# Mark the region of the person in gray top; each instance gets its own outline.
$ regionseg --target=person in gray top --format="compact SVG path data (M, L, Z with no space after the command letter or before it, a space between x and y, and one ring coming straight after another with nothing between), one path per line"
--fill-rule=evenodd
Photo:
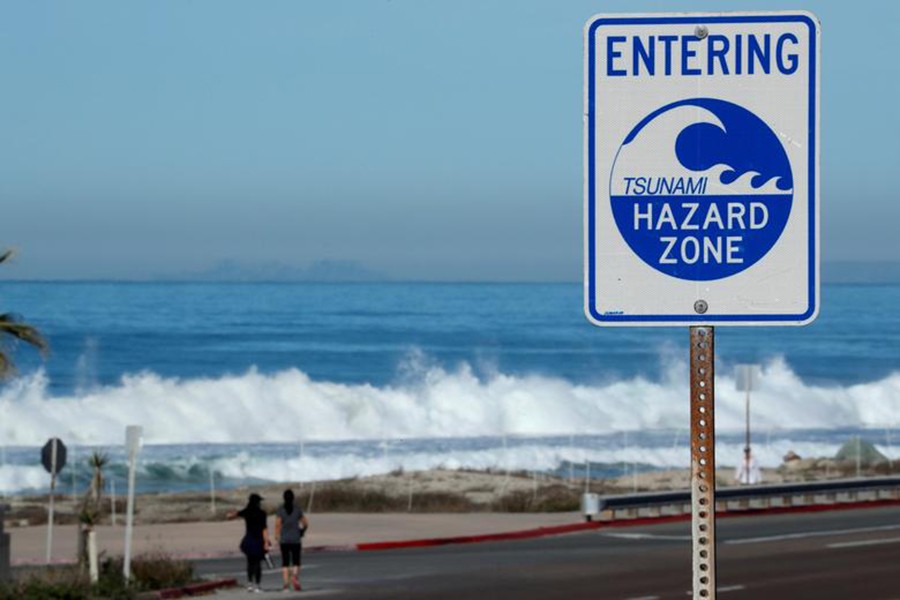
M289 590L289 584L293 585L294 590L301 591L301 586L299 580L301 561L301 542L309 523L301 508L294 504L295 495L291 489L287 489L283 494L284 503L276 510L275 529L275 538L279 541L282 555L283 590Z

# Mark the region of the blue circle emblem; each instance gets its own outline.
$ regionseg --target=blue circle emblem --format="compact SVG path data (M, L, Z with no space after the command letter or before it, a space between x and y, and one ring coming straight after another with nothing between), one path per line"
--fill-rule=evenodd
M613 164L610 179L611 206L616 225L630 248L646 263L658 271L680 279L699 281L717 280L737 274L758 262L770 251L784 230L791 210L794 184L790 163L782 142L767 124L752 112L734 103L712 98L691 98L668 104L650 113L633 128L620 146Z

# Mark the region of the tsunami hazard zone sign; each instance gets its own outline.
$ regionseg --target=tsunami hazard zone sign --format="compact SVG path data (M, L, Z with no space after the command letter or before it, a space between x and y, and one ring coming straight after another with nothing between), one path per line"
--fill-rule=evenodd
M806 12L741 14L599 15L588 21L585 31L585 304L587 317L597 325L692 325L805 324L817 317L819 301L819 22Z

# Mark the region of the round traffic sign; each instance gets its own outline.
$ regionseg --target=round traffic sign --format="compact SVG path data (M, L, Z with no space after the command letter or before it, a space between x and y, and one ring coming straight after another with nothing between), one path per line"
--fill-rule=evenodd
M64 467L66 463L67 453L66 447L60 439L51 437L43 447L41 451L41 461L45 469L53 475L58 474ZM55 458L54 455L54 444L55 446Z

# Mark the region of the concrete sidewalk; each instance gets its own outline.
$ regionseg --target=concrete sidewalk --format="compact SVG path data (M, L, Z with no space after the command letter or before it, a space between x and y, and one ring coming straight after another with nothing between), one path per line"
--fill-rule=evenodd
M580 512L562 513L457 513L449 514L385 513L373 514L351 513L327 513L310 515L310 529L304 541L305 548L326 546L345 547L361 543L490 534L577 523L584 519ZM239 555L238 545L243 533L243 521L224 521L141 525L135 525L133 535L133 555L151 552L163 552L169 555L194 558ZM11 556L13 564L41 564L45 561L47 526L13 527L7 530L11 535ZM54 526L52 560L57 563L74 561L77 538L76 525ZM109 555L123 555L125 526L102 526L97 528L98 550ZM270 532L275 520L269 518Z

